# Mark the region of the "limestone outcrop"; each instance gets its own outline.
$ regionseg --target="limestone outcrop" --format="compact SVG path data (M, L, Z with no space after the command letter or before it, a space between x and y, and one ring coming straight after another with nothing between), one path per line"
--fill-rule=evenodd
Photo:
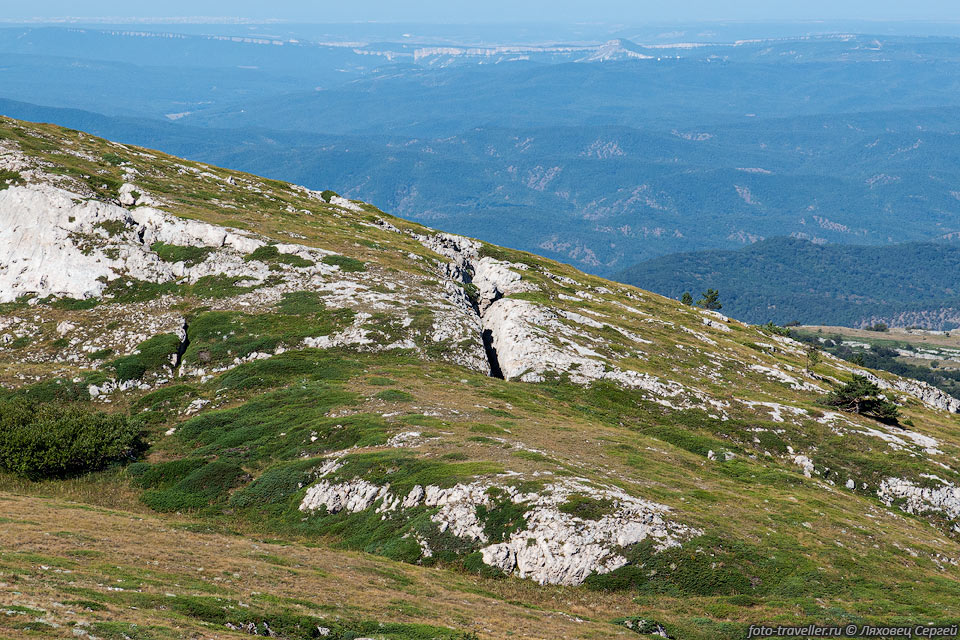
M601 486L581 478L565 478L546 484L542 490L524 493L504 481L482 481L450 487L416 486L405 495L395 496L389 485L378 486L360 478L334 481L323 478L308 488L299 508L302 512L313 513L322 508L330 514L342 511L357 512L373 509L383 515L422 506L437 508L431 518L440 533L447 532L475 544L486 564L507 573L534 580L542 584L580 584L590 575L607 573L627 564L622 549L649 539L658 551L673 547L703 532L669 520L669 507L632 496L615 487ZM504 499L523 508L523 525L502 541L490 542L477 508L500 509ZM583 516L566 506L589 501L593 512ZM424 558L432 554L427 541L419 540Z

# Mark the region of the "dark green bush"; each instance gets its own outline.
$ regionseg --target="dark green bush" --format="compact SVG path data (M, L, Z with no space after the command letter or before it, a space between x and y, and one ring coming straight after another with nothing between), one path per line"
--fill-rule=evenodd
M155 252L162 261L172 263L182 262L189 267L194 266L204 261L214 249L207 247L202 247L171 245L161 242L156 242L151 245L151 250Z
M133 459L145 448L137 429L122 415L92 411L75 404L69 405L49 403L42 404L23 398L0 399L0 466L9 471L34 480L52 477L62 477L99 469L115 462Z
M407 392L400 390L392 389L387 389L376 394L377 398L386 402L410 402L414 400L414 396Z
M366 266L362 261L345 256L337 255L323 257L322 263L333 266L338 266L343 272L361 272L366 271Z
M296 267L301 267L314 266L314 262L303 258L295 254L281 253L277 247L273 245L264 245L243 258L248 261L255 260L262 262L273 264L285 264Z

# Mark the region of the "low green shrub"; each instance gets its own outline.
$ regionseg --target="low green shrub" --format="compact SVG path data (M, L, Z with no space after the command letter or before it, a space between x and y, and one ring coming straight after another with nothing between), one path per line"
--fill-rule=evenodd
M255 352L264 353L274 353L281 344L289 347L299 345L306 337L326 335L349 323L353 315L351 311L342 309L327 311L313 293L305 292L288 293L278 307L279 313L250 315L237 312L215 311L200 313L190 321L190 344L184 354L184 362L205 367L245 357Z
M115 166L119 166L125 163L126 161L124 158L114 153L108 153L103 156L103 161L111 165Z
M316 455L329 450L345 449L355 445L366 446L385 443L387 426L381 417L361 414L339 418L330 418L326 414L331 408L351 403L354 399L354 394L320 383L313 383L266 393L238 407L203 413L182 423L175 436L176 441L185 443L193 455L210 456L255 462L297 459L303 454Z
M331 255L323 258L322 262L325 264L339 267L341 271L348 272L361 272L366 271L366 267L365 263L359 260L345 256L339 255Z
M129 303L144 302L154 300L164 295L181 294L181 287L174 282L156 283L130 278L118 278L108 283L104 291L104 296L118 303Z
M250 279L242 276L227 276L222 274L203 276L189 288L189 293L201 298L216 299L222 299L236 296L254 290L255 286L248 286L240 284Z
M273 245L266 245L257 249L243 258L248 261L255 260L270 264L284 264L296 267L303 267L314 266L314 262L294 254L285 253L281 253L277 247Z
M159 241L152 244L150 248L164 262L173 263L183 262L188 267L194 266L204 261L214 249L207 247L202 247L171 245Z
M318 294L314 292L304 291L285 293L281 301L277 306L277 310L282 314L299 316L317 314L326 311L326 307Z
M525 515L527 507L513 502L508 495L503 494L497 488L492 488L487 492L492 494L493 501L490 507L481 504L476 507L476 516L483 524L483 530L491 543L498 543L507 540L514 532L522 530L526 527Z
M133 485L143 488L169 488L190 474L206 464L205 460L198 458L186 458L184 459L155 464L139 463L132 464L128 470L134 478Z
M77 299L67 297L65 298L60 298L51 302L50 306L57 309L75 311L92 309L98 305L99 301L95 298Z
M498 568L488 565L483 560L482 553L478 551L466 555L463 559L462 564L465 571L485 577L490 578L501 578L506 577L506 574Z
M414 457L402 452L388 451L350 455L344 458L344 465L336 471L333 477L343 480L359 477L378 485L391 484L391 489L399 495L409 492L415 485L449 487L461 482L470 482L478 476L501 473L503 469L501 465L490 462L481 461L454 463L446 463Z
M400 390L392 389L387 389L376 394L377 398L386 402L410 402L414 400L414 396L407 392Z
M159 372L165 367L173 367L181 343L179 337L173 334L155 336L139 344L134 354L116 359L108 365L116 372L117 379L121 381L134 380L139 380L148 372Z
M100 469L112 463L134 459L145 447L138 430L122 415L92 411L77 404L37 403L24 398L9 398L0 400L0 466L13 473L35 480L54 477L63 477Z
M0 389L0 399L7 397L19 397L37 403L50 403L55 402L68 403L89 401L90 397L88 389L88 384L99 384L106 379L101 373L96 373L85 376L75 383L73 379L54 378L12 391Z
M216 460L205 464L186 475L179 481L165 489L151 489L141 496L142 501L156 511L167 512L199 509L225 500L229 491L240 483L245 474L242 468L236 463Z
M310 471L317 467L317 460L306 460L276 466L268 470L247 487L232 496L230 504L239 507L251 507L261 508L266 505L281 503L296 493L310 481Z
M602 499L579 494L574 494L569 496L565 502L558 507L560 511L585 520L599 520L604 516L613 512L613 502L608 499Z
M627 590L652 595L660 594L678 597L693 596L731 596L741 594L756 596L771 593L780 593L796 582L806 585L803 592L824 594L837 585L830 586L830 577L819 574L812 562L798 554L791 554L782 550L717 537L707 534L679 547L658 551L649 539L625 550L630 563L607 574L592 574L584 583L587 588L600 591L614 591Z
M279 386L298 379L317 380L342 380L347 378L359 367L358 363L337 357L331 357L323 352L315 352L310 349L297 352L288 352L263 360L258 360L242 364L220 376L218 383L219 388L230 390L246 390Z

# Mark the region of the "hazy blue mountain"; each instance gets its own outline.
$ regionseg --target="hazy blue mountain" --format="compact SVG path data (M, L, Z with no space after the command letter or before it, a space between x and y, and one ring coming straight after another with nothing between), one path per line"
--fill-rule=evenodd
M709 39L696 47L629 39L630 33L609 33L609 42L557 44L519 27L497 42L453 27L428 38L428 29L307 27L269 32L265 26L192 26L186 34L144 29L0 28L0 111L13 117L49 121L185 156L339 192L437 227L544 254L605 276L647 259L678 252L738 248L765 238L789 235L822 243L877 245L934 240L960 233L960 39L946 37L832 36L724 43Z

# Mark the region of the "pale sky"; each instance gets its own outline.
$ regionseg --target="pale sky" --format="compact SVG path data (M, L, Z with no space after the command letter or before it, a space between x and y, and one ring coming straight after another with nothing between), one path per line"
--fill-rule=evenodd
M725 20L747 21L832 20L960 20L960 2L952 0L414 0L276 0L269 2L258 0L166 0L162 3L124 0L38 0L30 2L0 2L0 19L20 19L40 17L95 17L108 16L141 17L231 16L254 19L278 19L317 23L367 21L447 23L546 22L594 22L642 24L652 22L691 22Z

